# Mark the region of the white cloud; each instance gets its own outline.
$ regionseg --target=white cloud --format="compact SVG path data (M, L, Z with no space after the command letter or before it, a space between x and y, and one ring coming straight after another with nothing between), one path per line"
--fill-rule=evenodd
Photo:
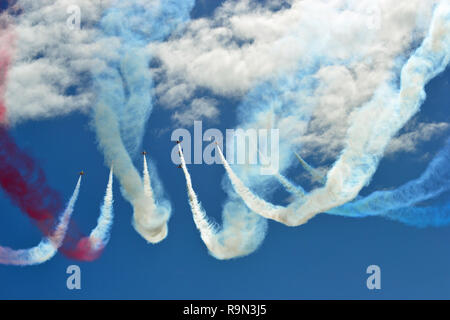
M342 148L352 111L370 98L377 86L390 77L399 57L416 41L423 37L431 18L432 4L439 1L403 0L399 1L377 0L350 1L346 0L290 0L291 6L278 10L273 10L254 1L226 1L210 19L204 18L191 21L185 29L168 40L150 47L161 62L161 66L154 70L159 76L160 83L156 91L162 104L169 108L186 108L187 102L195 96L195 90L205 88L220 96L242 97L257 84L302 69L306 70L312 66L317 58L331 63L323 65L315 75L319 85L314 94L314 109L311 122L306 126L292 117L284 117L272 124L284 130L286 138L296 137L293 144L301 144L305 153L322 151L324 158L334 157ZM295 128L307 128L301 131Z
M8 74L8 81L5 99L7 107L7 114L9 122L13 123L32 118L41 118L69 113L74 110L84 110L90 106L93 98L93 90L86 81L89 77L89 73L104 66L101 57L110 55L111 51L107 52L102 44L96 41L97 32L93 27L101 16L103 9L110 1L94 0L60 0L56 1L48 0L39 1L27 0L21 0L15 5L22 10L21 14L10 18L13 25L12 30L15 40L7 45L13 48L14 54L13 62ZM66 9L73 5L79 6L81 11L81 30L70 30L67 24L70 14Z
M210 99L201 98L199 99L194 99L191 104L190 108L181 112L175 112L172 118L179 124L184 125L189 125L187 126L193 125L194 121L198 120L202 120L204 118L211 120L215 120L219 114L219 111L217 107L217 101Z
M449 123L442 122L438 123L420 123L411 131L402 134L392 139L386 150L385 155L391 156L399 152L406 152L410 153L417 152L417 147L422 143L426 142L447 132L450 127Z

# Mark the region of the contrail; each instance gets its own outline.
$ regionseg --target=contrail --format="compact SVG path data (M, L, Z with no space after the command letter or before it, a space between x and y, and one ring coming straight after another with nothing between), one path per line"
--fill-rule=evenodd
M294 153L300 163L305 170L312 176L314 181L316 181L324 185L326 184L326 177L321 174L314 168L309 165L298 153L294 151Z
M199 202L196 194L193 188L191 178L187 168L181 146L178 144L179 153L181 160L181 166L185 176L189 202L196 227L200 232L201 238L209 250L212 255L218 259L229 259L247 255L251 253L257 249L264 238L266 230L266 225L264 220L246 210L245 206L236 202L229 202L224 206L223 221L223 227L219 230L209 221Z
M393 136L419 109L425 98L424 86L433 78L444 70L450 59L450 31L449 6L447 1L441 3L435 10L429 31L421 45L408 59L401 70L400 89L396 89L394 83L381 85L371 100L359 109L352 118L352 122L347 137L348 144L337 161L328 173L326 184L323 188L316 189L306 195L302 201L297 201L286 207L276 206L266 202L252 193L233 172L223 156L222 152L218 149L225 168L235 190L250 209L263 216L291 226L297 226L305 223L320 212L325 212L342 205L356 197L361 189L369 182L376 169L386 147ZM377 114L376 120L371 118L372 114ZM371 119L370 125L366 120Z
M71 216L73 212L75 204L78 198L81 182L81 175L74 190L74 191L68 203L66 208L59 218L58 224L51 235L45 238L36 246L32 248L16 250L6 247L0 247L0 264L27 266L40 264L49 260L55 255L62 244L66 234Z
M189 14L194 4L193 0L183 1L152 1L146 2L136 0L132 1L115 1L102 18L100 24L103 34L102 41L107 45L111 45L111 52L118 52L114 58L105 57L106 68L94 74L94 80L99 91L98 100L93 109L94 126L99 144L107 163L114 163L114 172L120 182L124 196L133 205L133 225L138 233L148 242L157 243L164 239L168 232L167 222L171 213L170 204L162 195L154 192L146 169L144 175L146 182L142 180L133 163L132 159L141 145L146 123L152 111L153 105L151 94L153 79L148 67L152 57L148 46L149 42L162 41L178 26L189 19ZM153 183L160 185L159 180Z

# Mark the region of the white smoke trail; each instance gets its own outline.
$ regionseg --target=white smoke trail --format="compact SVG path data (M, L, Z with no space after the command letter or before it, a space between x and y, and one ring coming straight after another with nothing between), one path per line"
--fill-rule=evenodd
M326 184L326 177L321 174L314 168L309 165L298 153L294 151L294 153L298 160L302 166L313 178L313 180L319 182L324 185Z
M277 180L284 186L287 191L294 195L296 195L302 197L305 195L305 191L301 187L294 184L288 179L284 176L278 172L277 171L274 175ZM263 162L263 163L267 163L267 159L259 149L258 151L260 156Z
M147 160L145 154L143 157L144 168L143 171L144 192L148 197L152 198L154 197L152 188L151 187L150 175L148 169Z
M284 186L287 191L294 195L301 196L299 197L304 197L305 195L305 193L303 189L299 186L297 186L295 185L284 176L279 173L276 173L275 176L280 183Z
M131 160L141 145L148 119L152 112L154 103L151 94L153 86L153 74L149 72L148 67L152 59L152 53L146 48L149 43L162 41L181 25L188 20L190 11L195 4L193 0L161 1L163 0L145 1L140 0L126 1L115 0L102 18L99 24L103 34L99 40L104 41L116 55L105 59L106 68L94 74L94 82L99 91L98 100L93 109L95 128L99 143L107 162L115 164L115 173L122 187L124 195L133 205L133 225L138 233L148 242L157 243L164 239L168 232L167 222L171 213L170 203L165 199L162 193L152 189L147 168L143 175L148 174L144 183ZM154 185L162 186L154 174L152 178Z
M113 201L113 169L112 167L109 174L109 178L104 198L104 202L100 210L100 215L97 222L97 226L91 231L89 238L92 245L92 250L96 251L105 247L109 240L110 236L110 232L113 222Z
M225 206L223 216L224 223L222 228L219 231L208 219L198 200L197 196L193 188L191 178L187 168L181 146L178 144L179 153L181 160L181 166L185 176L189 202L196 227L200 232L201 238L213 256L219 259L228 259L243 256L251 253L257 249L264 238L266 227L265 220L247 211L245 207L235 202L228 202Z
M132 161L123 143L120 135L119 122L116 115L113 110L104 104L98 103L93 110L94 116L95 127L100 148L102 149L107 162L114 163L115 170L114 171L121 184L124 195L133 205L133 226L148 242L155 243L159 242L165 238L167 234L167 221L170 215L170 210L164 210L164 207L157 207L154 199L151 195L144 192L144 187L143 182L132 162Z
M220 148L218 148L222 161L234 188L250 209L263 216L291 226L297 226L305 223L317 214L341 205L355 198L359 192L369 181L376 169L386 147L393 136L419 109L425 98L424 86L430 80L445 69L450 59L450 10L448 1L442 1L435 10L429 31L421 46L415 51L402 68L400 89L396 90L393 83L386 83L381 85L371 100L367 104L360 108L352 118L352 124L347 135L347 146L328 174L326 185L322 188L314 190L303 199L301 203L295 202L286 207L275 206L261 199L250 191L234 173L224 158ZM376 120L372 115L377 115Z
M193 214L193 218L195 223L201 234L202 241L204 241L208 248L213 247L217 244L214 242L214 236L213 236L216 232L213 225L208 221L205 212L203 211L193 188L191 178L186 166L186 164L182 150L179 144L178 146L181 162L182 169L185 175L188 195L189 203Z
M234 172L225 158L220 147L216 145L218 151L224 167L236 192L243 200L248 207L248 208L266 218L275 220L280 221L285 216L291 216L295 214L295 206L298 206L298 202L294 202L288 206L284 207L272 204L262 199L255 194L248 188L245 185L238 177Z
M74 191L68 203L66 208L59 218L58 223L52 235L43 239L38 245L32 248L15 250L7 247L0 247L0 264L13 265L27 266L40 264L49 260L57 253L58 249L62 244L66 234L67 230L74 208L74 206L78 198L81 182L81 176L80 176Z

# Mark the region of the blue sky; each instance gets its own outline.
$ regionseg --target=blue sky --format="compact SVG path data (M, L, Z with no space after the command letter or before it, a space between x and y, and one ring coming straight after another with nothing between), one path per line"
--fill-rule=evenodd
M167 195L174 209L169 224L169 236L157 245L149 245L136 233L131 224L132 207L123 198L115 181L115 220L110 241L103 254L97 261L87 263L70 260L61 254L41 265L30 267L0 266L0 299L270 299L339 299L450 298L450 227L430 228L416 228L379 218L352 219L321 214L301 227L293 228L271 221L266 239L257 251L246 257L224 261L218 260L209 255L192 220L192 216L187 200L184 176L171 162L170 153L173 147L169 131L163 129L173 125L169 120L170 112L157 104L148 124L143 147L155 162ZM16 127L11 131L17 143L37 159L44 169L50 184L68 200L81 170L87 171L73 218L87 234L95 225L109 173L97 148L89 116L78 113L43 121L29 121ZM421 149L415 154L400 154L382 161L370 185L362 193L398 186L416 177L426 168L427 161L420 158L424 153L436 153L444 143L445 137L422 144ZM41 234L25 215L0 192L0 245L16 248L32 247L40 241ZM220 222L221 206L226 196L220 185L225 171L221 166L193 165L189 167L197 193L208 215ZM426 89L428 96L417 118L421 120L436 121L448 120L450 69L429 83ZM80 265L82 273L82 290L72 292L66 288L66 267L72 264ZM372 264L381 266L382 290L370 292L366 287L366 267ZM205 126L221 129L232 128L237 123L233 112L222 112L219 124L203 122ZM208 15L212 12L215 2L198 1L192 16ZM235 110L239 101L222 99L218 102L229 110ZM134 163L141 170L142 164L139 156Z

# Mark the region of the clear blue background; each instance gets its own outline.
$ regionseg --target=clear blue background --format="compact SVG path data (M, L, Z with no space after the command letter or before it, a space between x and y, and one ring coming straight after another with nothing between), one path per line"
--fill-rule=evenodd
M254 299L350 298L355 299L428 298L450 298L450 227L418 229L380 218L352 219L321 214L302 227L290 228L275 222L269 222L268 234L262 246L254 253L247 257L226 261L219 261L209 255L194 225L187 200L184 176L171 162L170 155L173 144L170 140L170 113L158 106L150 119L144 141L144 148L156 162L158 171L173 206L173 214L169 224L169 237L157 245L148 245L131 227L131 207L122 197L115 180L115 221L110 242L99 259L90 263L73 261L60 254L42 265L30 267L0 266L0 299ZM68 200L81 170L86 171L79 200L73 216L86 234L95 226L107 181L108 171L96 146L94 134L86 114L72 114L68 116L42 121L28 122L18 126L12 131L17 143L39 161L46 173L50 184ZM394 158L383 160L369 188L362 190L364 194L377 189L394 187L418 176L428 164L420 158L427 152L433 155L444 143L445 136L425 144L418 154L401 154ZM42 239L39 230L0 192L0 245L16 248L27 248L35 245ZM190 169L195 189L208 215L220 222L221 206L226 196L220 186L224 171L221 166L191 165ZM448 121L450 71L446 71L427 86L428 99L416 119L426 121ZM211 123L209 127L232 128L236 123L234 112L238 101L221 100L222 112L220 124ZM370 292L366 287L366 267L372 264L380 265L382 273L382 290ZM66 288L66 268L72 264L80 265L82 272L82 290L72 292ZM210 14L219 1L199 1L191 15L197 17ZM137 157L136 166L142 168L141 158Z

